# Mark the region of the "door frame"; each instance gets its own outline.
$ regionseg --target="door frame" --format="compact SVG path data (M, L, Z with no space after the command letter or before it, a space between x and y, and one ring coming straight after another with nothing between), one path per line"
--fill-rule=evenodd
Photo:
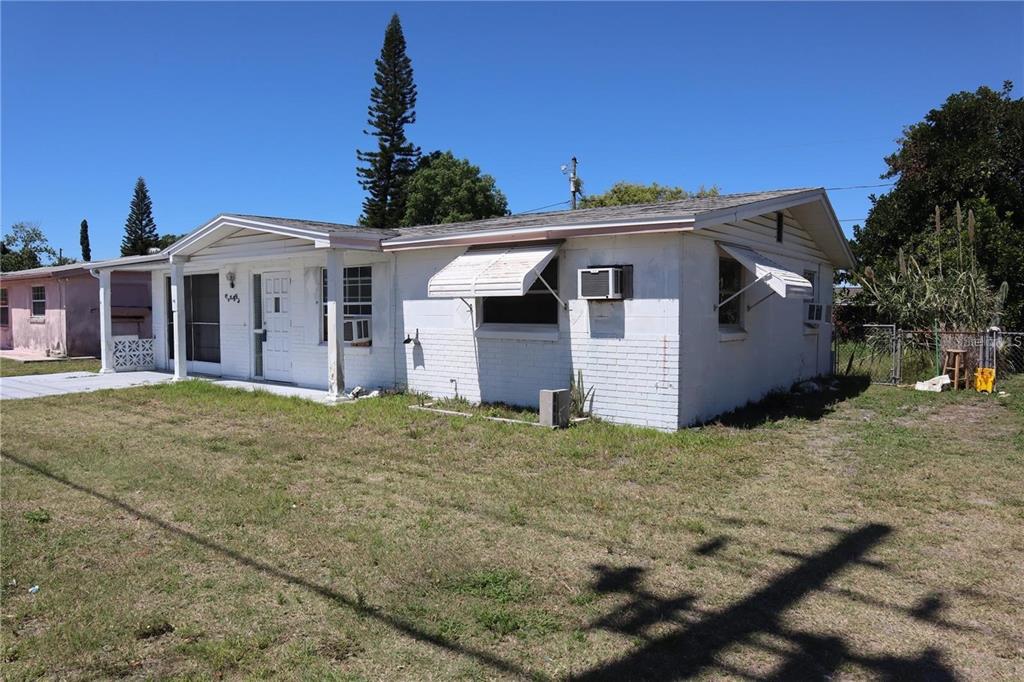
M266 360L265 353L262 359L263 374L259 376L255 374L255 298L250 307L250 320L253 331L253 339L251 345L252 350L250 354L250 376L254 379L284 383L293 383L291 331L291 322L293 311L291 298L292 290L292 270L288 268L279 268L252 270L252 275L260 275L261 281L260 291L256 293L260 298L262 309L263 325L262 329L266 330L267 310L263 300L263 287L268 275L286 275L289 281L287 294L289 298L288 305L289 333L288 354L289 367L287 379L267 379L266 374Z
M171 356L173 339L168 337L168 330L173 321L173 312L169 304L170 297L169 292L171 284L171 276L168 272L164 277L165 286L164 291L165 323L161 332L165 340L165 347L164 360L168 368L173 368L173 360ZM221 363L215 363L203 361L186 360L186 370L188 374L195 374L215 376L222 376L222 367L224 347L221 337L220 351L221 355ZM218 282L218 299L221 294L221 278L219 269L202 269L194 271L186 271L183 277L190 277L194 275L216 275ZM218 329L222 326L220 322L220 312L218 308Z

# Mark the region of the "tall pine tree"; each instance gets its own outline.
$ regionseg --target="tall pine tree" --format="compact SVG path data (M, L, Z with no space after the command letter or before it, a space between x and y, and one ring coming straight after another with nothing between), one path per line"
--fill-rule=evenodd
M144 178L139 177L135 186L134 193L125 227L121 250L122 256L145 255L151 247L158 246L159 239L152 213L152 204Z
M87 262L91 260L91 249L88 230L88 223L86 219L82 219L80 227L80 240L81 252L83 261Z
M416 89L411 62L406 53L406 43L398 15L394 14L386 30L380 57L376 60L375 86L371 89L368 124L374 131L363 131L378 138L376 151L357 151L357 158L361 166L356 168L360 183L367 193L360 222L368 227L381 228L397 227L401 222L405 212L405 195L407 181L415 169L421 150L406 139L404 127L415 122Z

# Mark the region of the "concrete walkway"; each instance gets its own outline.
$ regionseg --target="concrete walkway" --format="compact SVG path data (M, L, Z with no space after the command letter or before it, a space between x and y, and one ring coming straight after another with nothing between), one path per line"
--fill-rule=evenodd
M88 372L72 372L4 377L0 378L0 400L21 399L114 389L169 382L173 379L172 375L153 371L132 372L104 374Z
M5 377L0 379L0 400L21 399L114 389L171 382L174 378L171 374L152 371L138 371L107 374L84 372L74 372ZM264 391L277 395L300 398L326 404L330 402L327 391L282 384L266 383L238 380L227 380L199 377L194 377L221 386L251 391Z
M324 404L334 404L329 398L326 390L315 389L283 384L256 382L240 380L212 379L211 382L220 386L251 391L264 391L275 395L300 398ZM347 402L348 398L342 398L339 402Z

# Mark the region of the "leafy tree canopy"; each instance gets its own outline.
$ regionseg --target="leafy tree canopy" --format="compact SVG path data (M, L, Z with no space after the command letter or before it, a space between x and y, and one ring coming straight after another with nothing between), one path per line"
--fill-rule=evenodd
M862 267L869 266L881 277L896 270L900 248L925 268L937 264L938 258L954 259L958 238L963 238L952 226L958 201L963 211L972 211L976 217L976 251L978 264L992 288L999 288L1004 281L1009 283L1002 324L1017 329L1024 323L1024 99L1011 97L1012 83L1007 81L999 91L983 86L973 92L961 92L951 95L940 108L931 110L922 121L905 128L896 152L885 158L888 169L882 178L895 178L895 186L885 195L871 197L872 205L864 225L854 227L853 249ZM935 230L933 215L937 205L943 217L939 231Z
M444 152L436 151L421 158L417 168L408 182L406 194L406 207L402 225L407 226L467 221L505 215L509 212L506 197L498 188L492 175L481 174L480 168L463 159L458 159L450 151Z
M405 214L405 194L407 181L415 169L420 153L420 149L408 141L405 134L405 126L416 121L415 107L417 94L411 61L406 53L406 43L398 15L394 13L387 27L380 56L376 61L375 84L371 91L368 112L368 124L373 132L363 131L377 138L377 150L357 151L359 183L368 195L364 201L360 224L376 228L397 227Z
M619 181L608 190L602 194L588 196L583 198L579 204L583 208L658 203L696 197L718 196L720 190L716 185L706 189L703 185L697 191L692 193L678 186L661 185L657 183L652 183L648 185Z
M957 203L952 225L946 225L937 207L934 216L935 231L929 241L932 255L923 266L914 255L907 256L902 249L898 250L896 268L878 275L870 265L855 277L864 289L857 301L875 307L879 317L904 329L919 330L937 329L949 331L978 330L1000 324L1009 287L1005 281L998 289L990 285L976 258L976 219L973 211L968 211L965 225L962 209Z
M0 244L0 271L9 272L40 267L48 264L43 259L55 260L57 255L55 250L50 246L44 234L36 223L19 222L12 225Z
M162 250L165 249L178 240L185 236L185 234L176 235L176 234L167 233L159 236L156 246Z

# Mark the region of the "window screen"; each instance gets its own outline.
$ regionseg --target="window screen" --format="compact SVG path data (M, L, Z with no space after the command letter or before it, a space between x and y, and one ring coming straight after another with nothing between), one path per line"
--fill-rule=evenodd
M9 310L8 293L6 288L0 288L0 326L9 326Z
M187 360L215 363L220 363L219 306L219 276L216 274L186 275L184 285L185 340ZM174 359L173 326L173 314L171 310L171 288L169 278L167 284L168 337L169 357Z
M32 316L44 316L46 312L46 291L44 286L33 286L31 291L32 295L31 306Z

